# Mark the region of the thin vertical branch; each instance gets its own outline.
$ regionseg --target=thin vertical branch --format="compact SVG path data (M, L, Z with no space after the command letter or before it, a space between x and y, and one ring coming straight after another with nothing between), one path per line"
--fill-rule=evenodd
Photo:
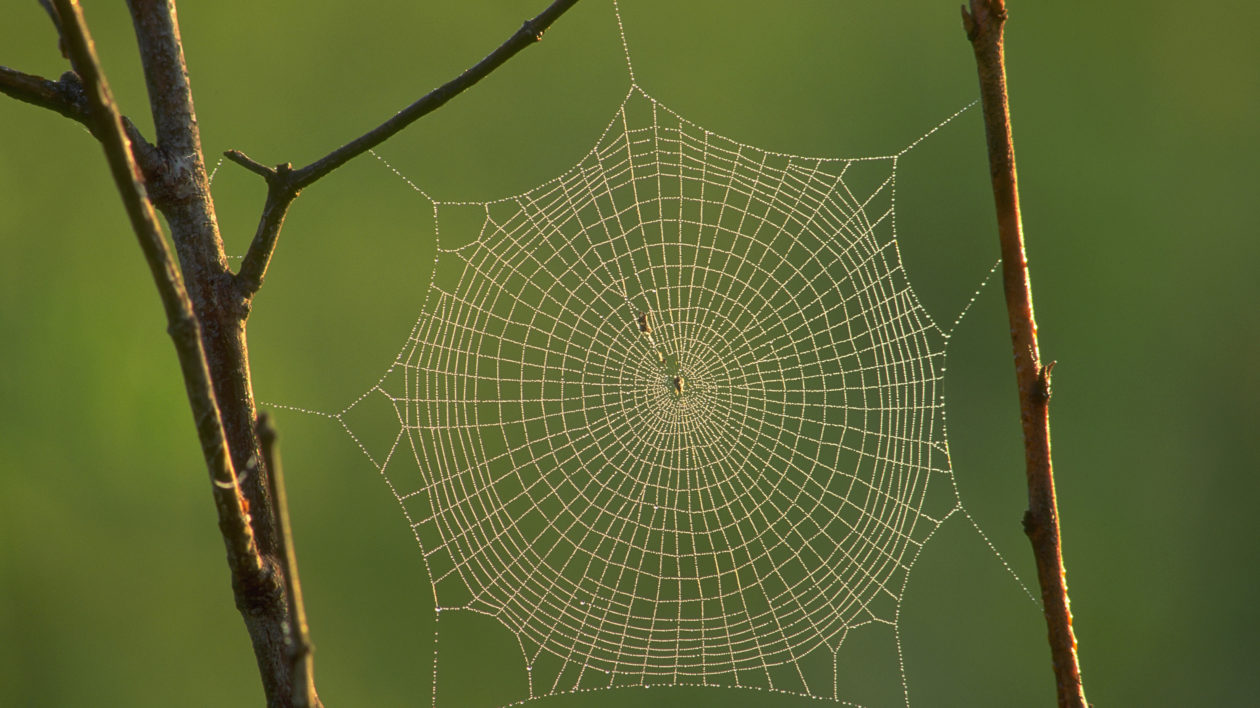
M1016 169L1004 64L1004 25L1007 15L1004 0L970 0L970 10L962 8L963 23L976 57L1003 266L1004 292L1008 310L1025 445L1028 508L1024 516L1024 529L1033 547L1057 686L1058 705L1062 708L1085 708L1086 704L1081 678L1062 556L1057 504L1051 457L1049 423L1050 375L1055 362L1041 363L1020 213Z
M248 471L239 480L264 572L246 574L233 567L232 584L237 605L250 637L268 706L292 706L299 700L318 707L309 674L296 675L289 650L293 627L297 626L290 600L293 592L278 540L276 503L271 493L270 477L256 430L256 409L253 395L245 324L249 308L236 296L224 251L208 181L174 0L128 0L156 131L155 143L165 162L149 183L154 204L166 216L200 329L229 452L236 469Z
M313 675L313 646L311 642L304 608L287 502L287 496L282 468L277 447L277 434L266 413L260 413L258 421L258 434L263 450L265 465L270 473L271 496L276 506L281 559L287 580L287 599L290 610L290 617L286 640L293 686L291 704L297 708L312 708L319 704L315 691Z

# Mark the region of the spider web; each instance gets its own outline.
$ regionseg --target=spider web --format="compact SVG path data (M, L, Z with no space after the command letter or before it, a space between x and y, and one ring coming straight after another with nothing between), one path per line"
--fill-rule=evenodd
M639 88L626 50L631 87L594 147L566 173L519 196L484 202L439 201L410 185L434 205L438 251L419 320L391 366L377 384L338 414L308 411L337 420L381 472L412 528L431 580L437 620L458 611L493 618L515 638L528 677L527 693L512 705L547 696L621 687L726 686L853 703L842 664L867 649L857 638L882 629L894 639L904 702L910 704L898 624L907 580L925 542L956 512L971 520L956 491L945 433L944 373L948 332L933 321L910 287L898 250L894 214L898 160L962 110L895 155L842 159L802 157L744 145L689 122ZM397 436L357 417L382 400ZM439 705L440 632L434 636L433 706ZM971 524L1008 572L1014 573L972 519Z
M515 636L529 676L529 697L621 686L704 685L745 687L841 700L837 655L851 629L874 625L895 632L906 579L924 542L959 506L946 446L942 390L947 336L919 303L904 273L894 234L894 184L899 155L852 159L807 158L761 150L714 134L681 118L634 84L592 151L565 174L519 196L488 202L433 202L439 230L438 255L420 319L387 375L367 394L384 394L402 426L394 447L377 464L401 505L424 554L439 614L459 610L493 617Z

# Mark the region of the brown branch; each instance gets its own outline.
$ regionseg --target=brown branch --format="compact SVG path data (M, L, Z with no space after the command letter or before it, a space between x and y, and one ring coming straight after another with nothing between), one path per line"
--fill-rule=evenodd
M371 131L339 148L323 158L305 167L295 170L294 185L299 189L306 187L343 164L383 142L420 118L438 108L488 75L523 49L542 40L544 32L565 12L576 4L577 0L557 0L537 16L524 22L522 26L500 46L472 67L413 103Z
M320 704L314 688L313 672L313 646L310 639L301 590L282 470L277 445L277 434L266 413L260 413L258 420L258 432L270 481L272 495L278 514L278 528L281 544L281 560L284 566L287 580L287 601L291 610L287 636L287 651L293 683L292 705L298 708L311 708Z
M265 572L241 497L235 468L229 455L215 395L206 364L198 323L178 269L163 237L152 205L144 189L141 174L132 156L124 126L99 63L81 11L75 0L55 0L62 22L63 38L74 67L83 80L90 120L100 137L110 169L160 295L168 321L168 330L175 345L204 456L211 475L212 489L231 564L236 572L256 574Z
M1055 363L1041 364L1020 214L1016 170L1005 76L1003 30L1007 15L1004 0L970 0L970 10L962 8L963 23L976 57L1002 257L1004 290L1008 310L1025 445L1028 508L1024 516L1024 530L1033 545L1057 687L1058 705L1062 708L1083 708L1087 705L1082 686L1062 555L1051 455L1049 424L1050 373Z
M243 279L228 270L209 187L173 0L129 0L156 131L156 144L150 144L119 111L108 90L77 0L48 0L44 4L61 30L61 41L79 74L68 73L55 82L0 66L0 92L59 113L85 125L101 141L164 304L211 477L237 603L249 632L269 706L321 706L313 685L313 664L278 460L273 453L274 433L264 424L257 430L245 332L250 300L260 286L287 208L300 190L445 103L534 41L577 0L557 0L484 60L374 130L297 173L288 164L269 169L236 152L229 157L268 180L269 196ZM158 226L154 208L165 214L178 257L178 266Z
M193 306L202 328L207 357L233 461L238 469L260 466L260 474L243 478L242 485L253 514L253 526L262 555L275 558L277 550L273 511L255 429L256 412L253 397L244 324L247 311L236 296L209 188L193 101L173 0L129 0L156 131L157 149L163 157L163 168L149 187L155 206L166 216Z
M91 119L88 103L80 77L72 71L65 72L57 82L0 65L0 92L21 101L50 110L85 126L96 138L101 139L99 123ZM128 118L123 115L122 120L125 133L133 151L133 156L144 172L147 180L155 173L160 163L155 149Z
M272 168L261 165L239 151L229 150L224 153L229 160L263 177L268 187L267 196L255 235L236 276L236 286L242 301L249 302L261 287L276 247L289 207L299 194L299 189L293 184L294 174L291 163L284 163Z
M265 572L257 575L242 574L232 565L232 583L237 605L249 633L268 706L289 706L302 699L319 706L307 676L295 675L289 647L295 621L290 597L296 589L290 586L277 529L278 512L271 492L270 477L255 427L256 413L250 374L245 322L248 311L238 296L227 262L209 189L189 79L173 0L129 0L163 167L150 186L154 204L167 218L200 331L231 460L241 474L240 486L250 512L249 520Z
M377 127L305 167L293 170L290 165L282 165L266 173L258 171L259 164L238 151L230 151L225 155L233 161L263 175L268 181L269 190L267 202L254 239L237 274L237 282L242 298L248 300L258 291L265 277L288 207L302 189L317 181L345 163L375 147L477 83L526 47L541 40L544 32L565 12L576 4L577 0L557 0L535 17L527 21L501 45L475 65L400 111Z
M65 33L62 28L62 24L59 12L52 0L39 0L40 5L44 8L50 19L53 23L59 38L59 50L63 58L69 59L70 57L64 36Z
M165 158L165 168L150 188L156 206L173 222L172 235L196 310L200 316L208 309L227 310L231 304L217 301L220 295L214 284L228 272L226 255L223 251L212 203L209 197L199 133L173 0L129 0L147 88L157 147ZM246 425L253 435L253 415ZM203 321L203 326L213 327L214 323Z
M74 73L68 72L57 82L35 75L28 74L5 66L0 66L0 92L18 100L50 110L85 125L89 124L86 100L83 94L82 84Z
M78 73L68 72L56 82L0 66L0 92L50 110L83 124L101 143L162 299L209 472L237 604L250 634L268 704L320 706L310 679L309 662L299 666L290 659L302 653L286 651L291 627L304 626L289 614L299 588L286 582L293 554L279 555L269 478L254 429L254 409L244 325L247 310L241 306L226 262L215 219L172 0L132 0L131 7L160 146L148 143L128 118L121 117L109 90L76 0L50 0L44 4L61 31L60 44ZM154 207L165 213L179 257L178 267L157 223Z

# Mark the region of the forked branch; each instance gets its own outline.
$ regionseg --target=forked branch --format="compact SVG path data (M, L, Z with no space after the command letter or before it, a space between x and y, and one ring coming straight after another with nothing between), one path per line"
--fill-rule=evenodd
M236 471L228 452L228 446L206 361L200 328L178 267L161 231L153 206L144 189L140 171L133 158L124 126L101 68L79 6L74 0L54 0L62 21L63 40L73 65L82 81L86 104L84 118L102 143L111 172L159 292L168 321L168 330L175 345L204 456L210 472L215 503L228 552L229 562L237 573L257 576L265 571L242 501Z
M1055 362L1041 363L1020 214L1015 161L1004 64L1004 25L1007 15L1004 0L970 0L970 10L962 8L963 23L976 57L1002 257L1004 292L1008 311L1025 444L1028 505L1023 524L1034 550L1057 687L1058 705L1062 708L1086 708L1086 704L1081 678L1062 558L1057 504L1051 458L1049 423L1050 374Z
M500 46L472 67L414 102L375 128L307 166L295 169L288 163L269 169L236 150L225 152L227 158L264 177L268 184L268 196L256 234L237 274L238 288L246 301L255 294L262 284L289 206L301 190L358 156L375 147L477 83L526 47L541 40L545 31L565 12L579 0L556 0L533 19L528 20Z
M301 170L265 167L236 152L229 157L266 178L270 189L258 232L240 275L230 279L209 191L173 0L129 0L156 129L155 143L149 143L119 111L108 88L77 0L41 0L58 27L62 48L76 70L54 81L0 66L0 92L56 112L86 126L103 145L107 160L163 302L210 476L238 605L252 640L268 705L320 707L312 679L311 645L306 625L278 458L274 453L274 432L261 420L257 430L244 327L250 299L260 286L288 206L301 189L378 144L480 80L532 42L577 0L557 0L478 64L366 134ZM164 211L179 255L178 264L159 226L154 207Z
M0 65L0 92L18 100L50 110L81 124L101 140L101 123L92 119L82 81L76 72L67 72L55 81ZM133 151L133 157L147 176L156 173L160 160L154 147L146 141L137 128L126 116L121 116L123 128Z

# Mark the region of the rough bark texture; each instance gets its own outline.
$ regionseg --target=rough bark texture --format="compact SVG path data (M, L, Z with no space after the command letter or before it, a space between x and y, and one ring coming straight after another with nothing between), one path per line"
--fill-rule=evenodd
M244 498L248 524L253 532L258 558L247 564L229 561L236 603L249 632L268 704L278 706L295 705L290 639L295 622L288 599L287 580L281 562L268 472L255 429L256 414L249 368L245 324L248 312L236 296L210 193L174 2L161 0L133 0L129 3L147 85L161 167L148 186L154 203L167 219L201 334L205 356L233 468L250 472L240 476L239 487ZM221 520L220 527L227 540L234 531Z
M56 0L55 6L63 41L82 84L85 101L82 117L105 148L107 160L163 301L207 465L238 602L253 640L269 705L291 705L292 683L285 657L291 654L288 627L294 626L284 588L286 578L260 539L274 547L274 526L250 517L249 507L267 512L266 501L255 506L242 491L240 470L247 470L255 485L266 476L253 427L253 407L245 361L243 318L224 317L216 284L227 270L201 163L199 139L172 5L138 1L132 5L158 131L157 149L147 152L148 169L141 168L98 61L80 7L72 0ZM182 268L176 266L154 213L155 204L165 213L175 235Z
M1028 507L1022 523L1034 550L1060 707L1085 708L1086 702L1081 680L1061 549L1058 512L1052 467L1049 424L1050 376L1054 361L1044 365L1040 357L1020 213L1015 160L1005 75L1003 31L1007 15L1004 0L970 0L970 12L963 8L963 24L976 56L1002 257L1004 293L1008 311L1025 446Z

